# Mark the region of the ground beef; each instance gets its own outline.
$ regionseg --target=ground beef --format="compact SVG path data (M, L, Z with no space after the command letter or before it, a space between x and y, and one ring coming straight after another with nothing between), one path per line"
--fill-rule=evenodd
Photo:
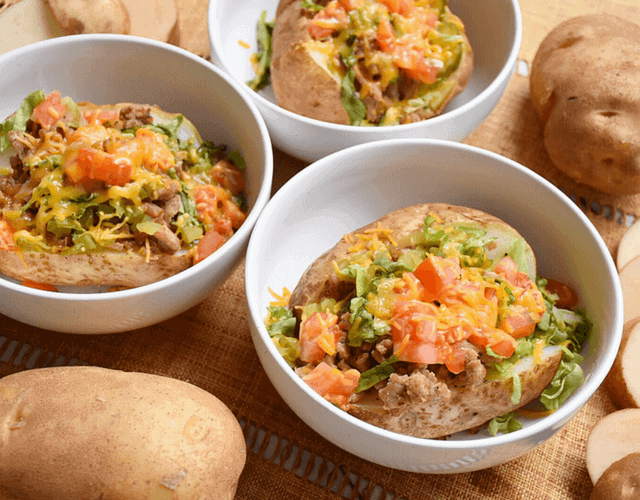
M391 375L385 387L377 393L387 409L397 408L406 404L417 403L423 403L431 399L447 402L451 397L451 393L446 384L438 379L433 372L429 371L426 367L421 367L409 375L399 375L395 373Z
M123 123L123 128L126 129L151 124L154 122L150 112L150 107L142 105L133 105L123 108L120 112L120 119Z
M7 137L17 155L21 162L29 155L33 147L29 145L29 141L25 137L25 135L21 132L16 130L12 130L7 133Z
M172 219L178 214L182 205L180 196L177 194L163 203L163 208L164 212L162 218L168 225Z

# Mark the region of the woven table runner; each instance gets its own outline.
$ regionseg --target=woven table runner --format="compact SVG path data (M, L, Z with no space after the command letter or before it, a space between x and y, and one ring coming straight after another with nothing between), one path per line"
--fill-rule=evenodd
M287 406L270 383L256 355L250 335L244 291L244 265L243 261L223 285L194 308L176 317L153 326L127 333L106 335L69 335L34 328L0 315L0 377L26 369L81 364L157 374L187 381L216 395L234 412L244 431L248 449L247 462L238 487L236 500L295 499L341 499L363 500L472 499L511 500L524 499L587 499L592 488L585 465L585 442L591 428L601 418L616 409L601 388L570 423L544 444L511 463L481 471L449 475L431 475L398 471L370 463L336 447L308 427ZM608 12L640 23L640 5L637 0L576 0L568 3L549 0L520 0L524 31L519 66L500 102L484 123L463 142L509 157L548 179L573 199L594 223L614 257L623 232L640 216L640 196L612 197L573 183L553 167L542 145L542 128L530 101L528 72L538 46L546 34L561 21L579 14ZM209 58L206 17L207 0L176 0L179 10L179 45L200 56ZM273 193L307 164L276 150ZM18 0L0 0L0 10L8 8Z

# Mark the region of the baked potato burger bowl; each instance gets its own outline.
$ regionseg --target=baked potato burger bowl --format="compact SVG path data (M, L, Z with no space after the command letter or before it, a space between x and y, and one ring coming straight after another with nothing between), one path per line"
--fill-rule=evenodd
M202 139L193 124L182 115L166 112L156 106L125 103L110 105L97 105L85 102L78 103L54 90L49 95L37 90L25 98L19 109L0 125L0 272L31 286L54 290L57 285L106 285L116 287L137 287L169 277L203 260L226 242L246 219L244 196L244 161L238 153Z
M464 89L472 75L473 53L462 21L449 10L446 0L324 0L280 0L272 29L272 41L263 16L259 30L263 52L255 61L257 78L249 83L255 90L266 83L270 72L271 82L279 107L310 118L333 123L357 125L393 125L418 122L440 114L450 100ZM270 52L270 41L272 50L270 59L262 54Z
M592 325L577 307L578 296L568 285L537 276L534 251L514 228L486 212L460 206L434 203L417 205L397 210L349 234L310 265L289 297L287 290L271 304L265 325L278 351L306 384L322 397L356 417L390 431L423 438L439 438L488 423L490 433L517 431L521 426L514 411L539 397L541 411L519 411L526 417L544 416L558 408L583 381L580 350Z

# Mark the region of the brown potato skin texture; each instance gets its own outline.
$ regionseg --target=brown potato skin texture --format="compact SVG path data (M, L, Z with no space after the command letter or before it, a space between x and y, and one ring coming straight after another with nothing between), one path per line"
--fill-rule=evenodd
M521 374L522 396L518 404L511 403L512 381L508 380L487 381L475 387L463 383L464 378L447 382L452 398L446 402L439 393L434 393L425 401L407 403L398 408L390 409L384 407L382 401L376 397L350 405L348 412L358 418L379 427L398 433L424 438L437 438L481 425L495 417L525 405L537 397L552 380L562 357L560 351L545 357L542 362ZM388 230L392 238L396 240L422 229L425 217L430 214L437 214L443 224L458 222L466 223L497 224L509 227L512 232L519 234L516 230L497 217L476 209L440 203L432 203L411 206L394 211L371 223L350 233L353 236L380 225ZM325 297L341 300L353 290L353 284L337 280L332 262L345 258L352 243L343 238L338 244L322 255L308 267L290 297L289 303L299 320L302 311L297 307L316 302ZM393 257L397 257L403 247L397 247L392 250Z
M367 422L390 431L422 438L438 438L479 426L494 418L526 405L540 395L553 378L562 358L562 351L558 351L543 359L542 363L533 367L521 374L522 392L520 401L516 405L511 402L512 383L510 379L504 380L485 381L476 387L463 384L457 385L455 379L447 384L451 393L451 399L445 400L438 394L432 394L424 401L407 403L400 407L391 409L384 407L382 401L373 401L373 405L351 404L348 410L349 413Z
M574 180L604 192L616 195L640 193L640 91L637 83L640 79L640 26L612 15L597 14L576 17L563 22L551 31L540 45L533 63L530 81L530 91L533 104L544 125L544 144L550 158L557 168Z
M300 5L300 0L280 0L276 14L276 21L272 36L271 83L279 106L289 111L314 119L339 124L350 125L350 119L341 101L341 82L337 81L313 60L304 49L303 44L311 39L307 29L307 20ZM466 36L464 35L469 50L464 55L459 67L449 78L456 80L455 86L439 108L428 116L423 113L425 119L442 113L448 103L466 87L471 77L473 66L473 51Z
M76 366L33 369L7 376L0 380L0 435L3 443L0 449L0 498L28 500L141 500L170 498L174 500L232 500L246 457L246 447L241 427L231 411L216 397L192 384L162 376L92 367Z
M58 286L70 285L81 286L108 286L137 287L163 280L192 266L193 254L185 252L173 255L165 254L157 254L150 256L148 263L145 256L133 253L102 252L85 255L71 255L63 256L51 253L0 250L0 273L19 280L30 280L40 283Z
M590 500L633 500L640 497L640 453L633 453L621 459L609 466L598 480L590 496Z

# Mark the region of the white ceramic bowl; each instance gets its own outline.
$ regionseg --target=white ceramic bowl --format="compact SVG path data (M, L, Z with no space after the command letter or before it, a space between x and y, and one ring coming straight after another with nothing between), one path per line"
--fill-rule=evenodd
M442 115L418 123L387 127L359 127L333 124L307 118L280 108L277 104L271 86L250 94L265 119L274 146L305 161L314 161L333 152L358 144L385 139L408 138L432 138L459 141L463 139L482 123L499 101L515 68L522 35L521 15L517 0L450 0L451 10L465 22L467 34L474 51L475 64L472 77L467 88L451 101ZM266 9L268 21L274 18L279 0L211 0L209 4L208 21L212 60L241 85L255 76L250 63L250 55L257 50L256 33L257 22L261 12ZM240 42L251 45L248 50Z
M246 188L249 213L245 222L233 237L209 258L177 275L156 283L130 290L107 293L87 293L83 288L60 293L36 290L22 286L0 275L0 313L29 324L52 330L76 333L110 333L142 327L172 317L201 301L228 277L236 263L243 257L252 228L270 196L273 170L272 148L266 127L258 111L243 89L209 62L174 46L141 38L113 35L79 35L53 39L23 47L0 56L0 120L4 119L18 108L23 98L32 91L42 89L48 92L56 89L78 101L84 100L99 104L126 102L156 104L168 111L182 113L195 124L204 138L240 151L246 160Z
M312 428L333 443L358 456L381 465L414 472L443 473L467 472L497 465L516 458L543 442L565 425L594 393L603 380L614 360L621 338L623 313L620 284L612 258L596 229L574 203L546 180L517 163L488 151L449 141L407 139L384 141L352 147L319 160L298 173L273 196L257 222L248 247L246 259L246 290L253 340L262 364L272 383L288 405ZM544 418L532 420L522 419L525 427L518 432L491 437L486 430L474 435L459 433L447 440L422 439L393 433L360 421L321 398L300 379L277 352L263 323L271 296L269 288L279 293L285 286L292 290L308 265L347 233L399 208L425 202L444 202L476 208L500 217L520 231L532 246L538 258L538 273L568 283L579 292L582 306L594 324L592 334L583 349L585 382L556 412Z

